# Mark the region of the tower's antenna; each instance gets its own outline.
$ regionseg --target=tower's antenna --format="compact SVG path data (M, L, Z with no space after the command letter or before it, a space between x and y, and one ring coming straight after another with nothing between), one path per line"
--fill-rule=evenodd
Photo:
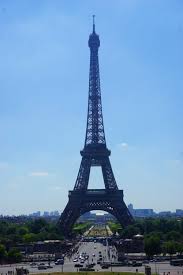
M95 15L93 15L93 33L95 33Z

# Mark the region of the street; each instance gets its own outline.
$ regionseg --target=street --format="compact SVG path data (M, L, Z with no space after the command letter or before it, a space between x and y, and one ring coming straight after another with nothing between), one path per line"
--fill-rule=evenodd
M112 261L116 261L115 257L116 253L115 248L111 247L107 245L103 245L102 243L96 242L80 242L78 252L77 252L69 258L65 258L65 261L62 270L62 265L55 265L52 261L51 264L52 268L49 268L45 270L38 270L37 265L34 267L30 266L30 264L16 264L5 266L0 266L0 274L6 274L10 271L15 271L16 267L23 267L28 269L30 273L44 273L59 272L63 271L68 272L79 271L75 264L80 264L82 261L83 268L88 264L95 263L96 265L94 267L95 271L127 271L136 273L139 272L144 272L144 265L140 267L131 267L126 266L114 267L106 269L102 269L100 265L96 263L99 259L99 255L101 255L102 260L109 262ZM152 269L152 273L156 273L168 275L166 274L170 271L170 275L183 275L183 267L170 266L168 262L155 262L157 263L151 262L153 263L148 264ZM89 256L87 260L84 261L79 259L81 253ZM75 262L72 261L75 259Z

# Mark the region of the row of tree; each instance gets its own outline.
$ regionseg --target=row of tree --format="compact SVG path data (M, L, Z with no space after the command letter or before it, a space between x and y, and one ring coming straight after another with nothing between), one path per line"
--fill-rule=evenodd
M154 255L157 255L161 253L165 254L169 254L171 255L177 252L181 254L183 253L183 219L163 218L150 218L148 219L137 219L134 224L129 226L125 228L122 228L119 223L109 222L109 225L114 235L117 231L121 238L125 239L129 238L133 238L135 235L140 234L144 236L144 249L146 253L150 258Z
M42 218L34 220L28 220L22 223L15 223L11 221L7 221L1 220L0 223L0 244L6 245L4 246L7 247L12 247L18 243L29 243L39 241L50 240L50 239L54 240L58 239L59 240L63 239L63 237L58 228L55 222L49 222Z
M182 242L174 241L169 241L163 242L158 236L154 235L149 237L146 236L144 242L144 249L147 256L151 258L152 256L162 254L164 255L169 254L170 256L176 253L178 253L181 255L183 252L183 244Z
M155 234L158 235L161 240L168 241L183 241L183 219L163 218L150 218L148 219L137 219L133 225L129 225L128 227L124 228L121 227L118 223L114 223L110 222L109 225L113 233L118 232L122 238L131 238L135 235L137 234L141 234L145 236L150 236Z

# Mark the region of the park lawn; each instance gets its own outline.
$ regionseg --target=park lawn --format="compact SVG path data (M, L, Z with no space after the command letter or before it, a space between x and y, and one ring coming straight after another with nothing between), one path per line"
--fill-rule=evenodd
M90 237L88 236L92 237L103 236L105 237L107 233L106 229L92 229L87 236Z

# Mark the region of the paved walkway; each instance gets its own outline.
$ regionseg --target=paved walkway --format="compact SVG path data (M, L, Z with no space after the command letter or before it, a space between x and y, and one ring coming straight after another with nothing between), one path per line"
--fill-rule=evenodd
M92 229L93 229L94 225L92 225L87 231L86 230L84 234L83 234L85 237L89 234Z

